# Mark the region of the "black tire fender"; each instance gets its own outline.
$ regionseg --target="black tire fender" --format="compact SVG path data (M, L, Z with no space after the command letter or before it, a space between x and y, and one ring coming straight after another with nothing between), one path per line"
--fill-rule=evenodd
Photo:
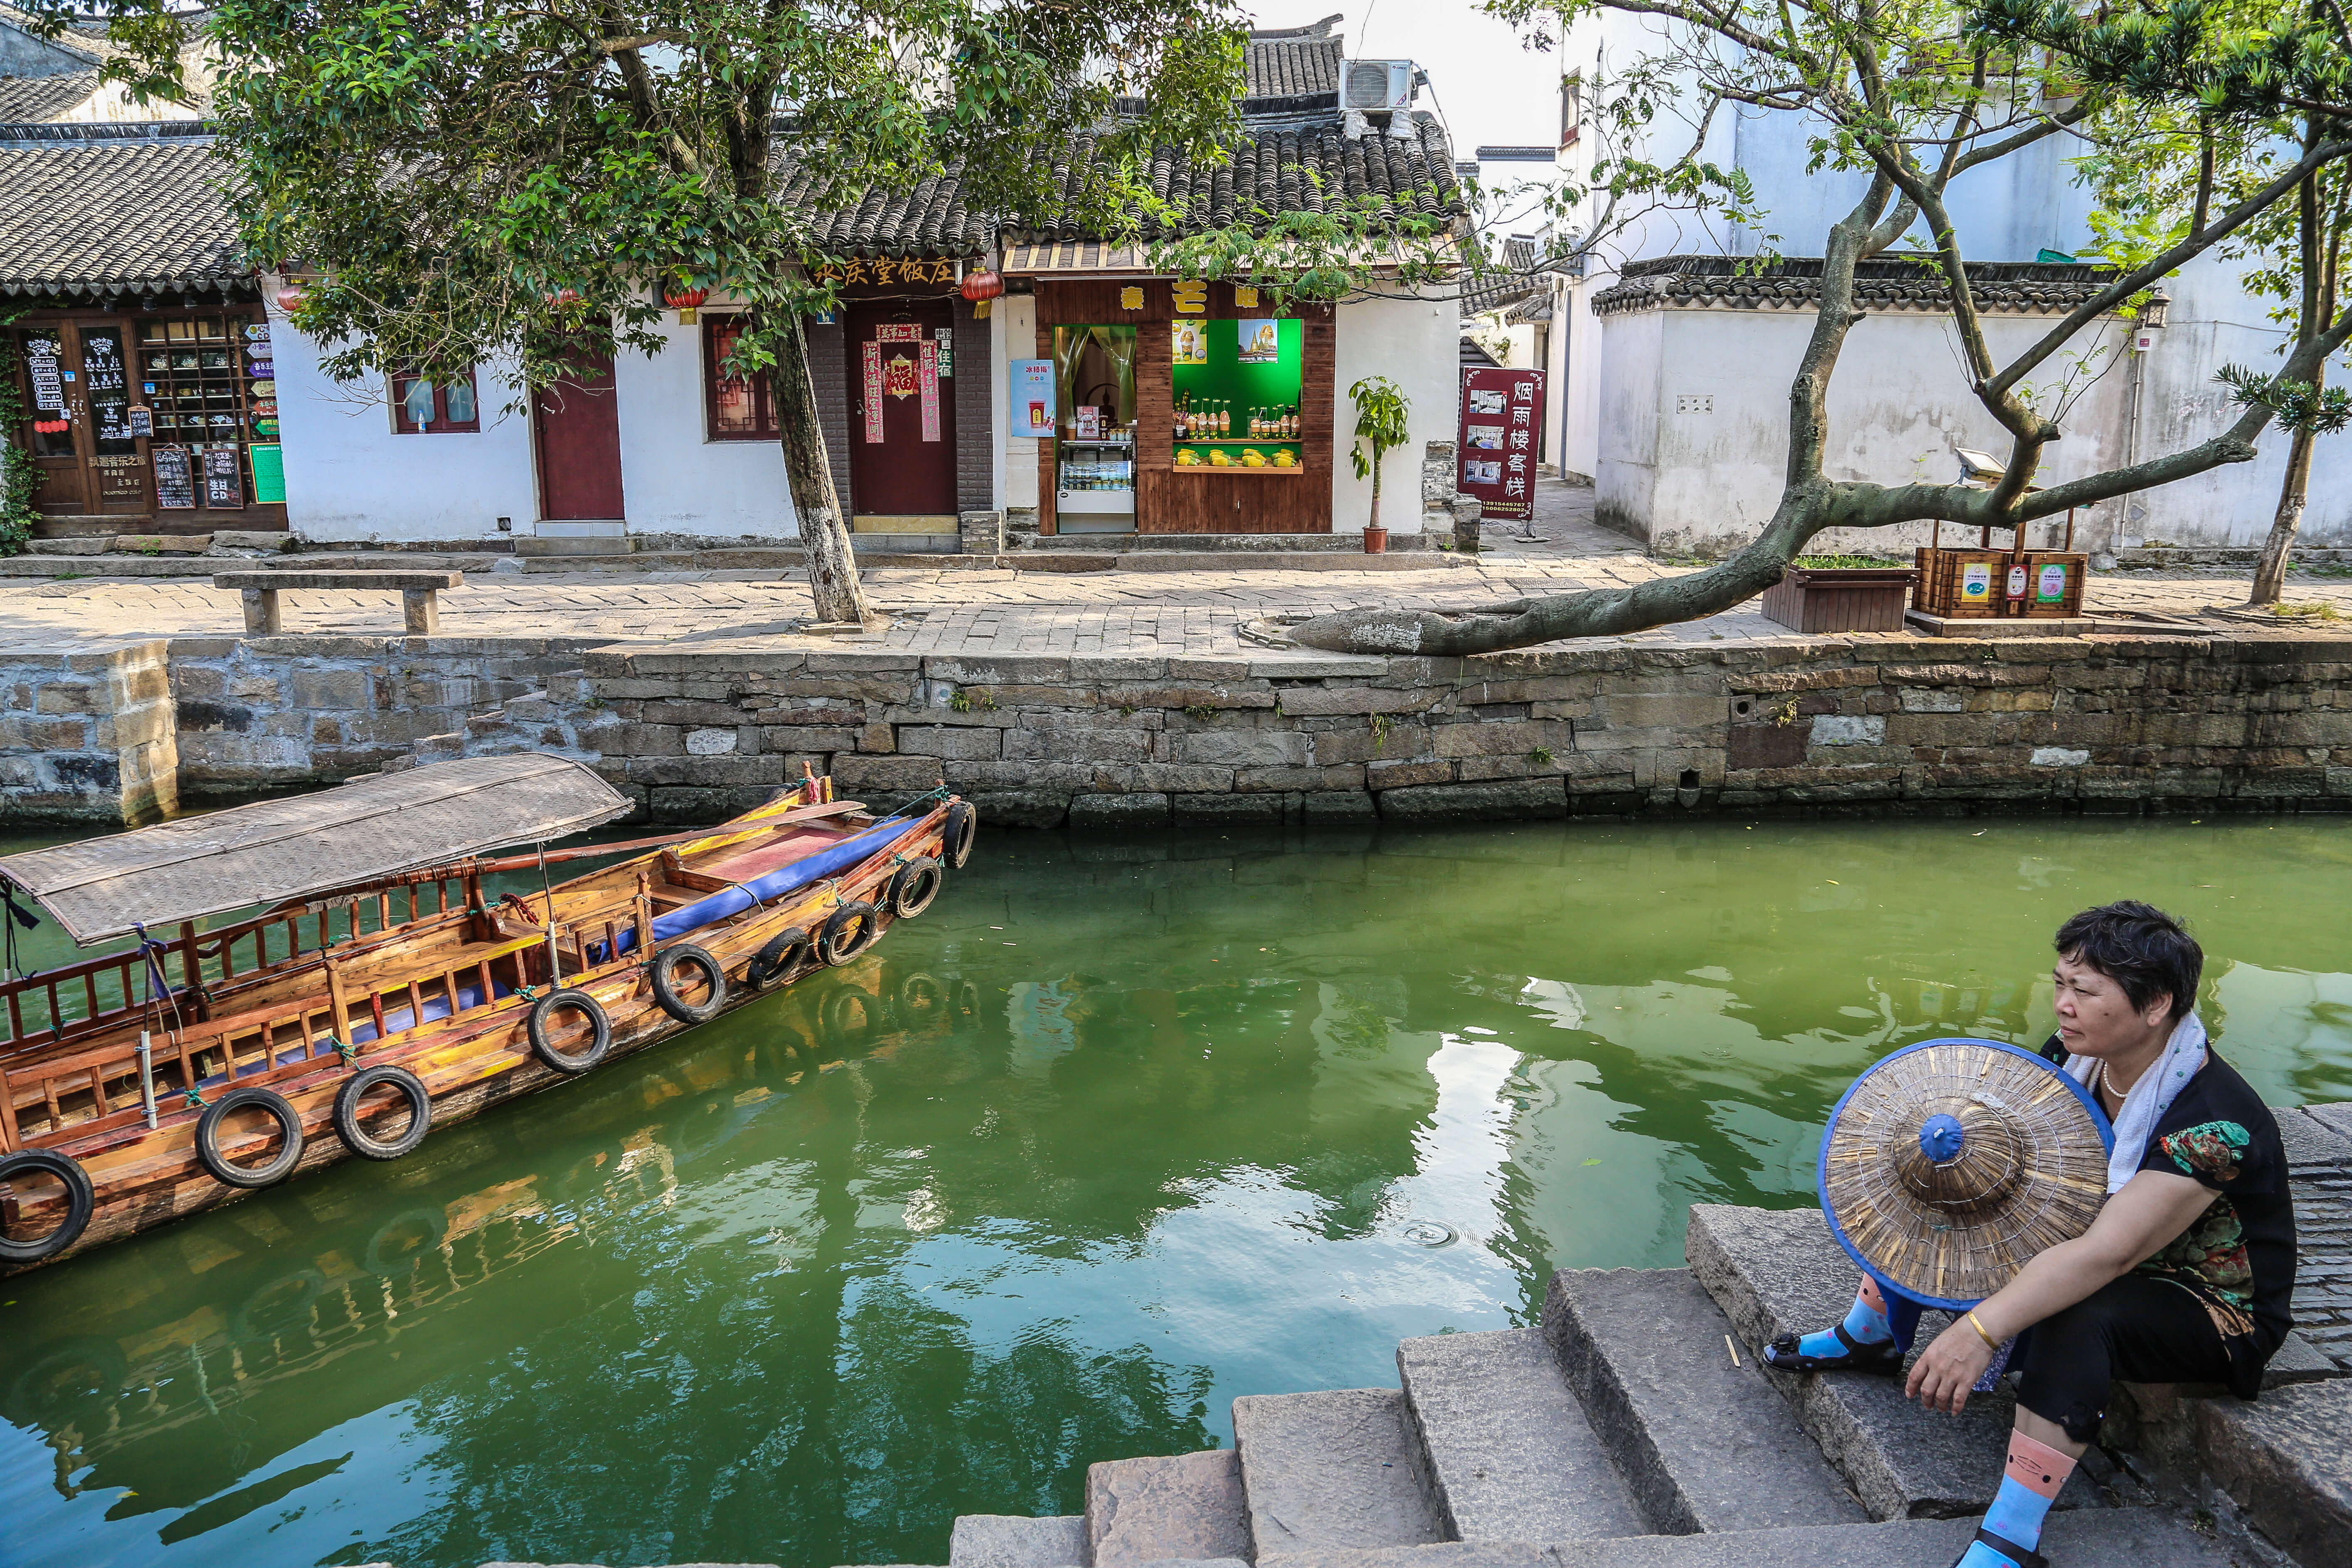
M880 935L879 914L875 905L862 901L846 901L838 906L820 929L815 944L818 956L830 966L845 966L864 953Z
M195 1150L206 1171L225 1185L253 1191L274 1184L290 1175L305 1152L305 1137L299 1114L286 1098L268 1089L253 1087L235 1089L205 1110L196 1125ZM228 1113L244 1109L258 1109L277 1122L284 1138L284 1146L276 1157L260 1167L241 1167L230 1162L220 1148L220 1127Z
M971 802L959 800L950 805L944 825L942 839L942 858L948 869L961 870L971 858L976 835L978 811Z
M709 951L688 942L665 948L654 958L649 973L656 999L664 1011L682 1024L700 1024L717 1016L724 1010L729 983L722 964ZM698 1005L688 1002L679 991L677 972L680 968L698 969L705 973L710 991L709 1000Z
M889 884L885 901L895 919L912 919L923 913L936 898L943 883L944 875L940 861L925 856L913 860L899 869Z
M68 1214L63 1223L43 1238L18 1241L0 1233L0 1263L28 1264L43 1261L66 1250L79 1239L93 1215L95 1204L94 1185L79 1163L69 1156L56 1151L34 1149L0 1156L0 1183L11 1182L21 1173L41 1171L59 1181L66 1190Z
M779 933L763 945L750 962L746 971L745 981L755 989L763 989L807 958L812 940L808 931L794 925Z
M570 987L551 992L534 1004L528 1020L528 1035L534 1056L561 1074L574 1075L586 1072L600 1064L609 1052L612 1042L611 1020L600 1004L586 992ZM586 1050L567 1055L553 1046L549 1021L555 1013L567 1009L581 1012L587 1017L593 1028L593 1039Z
M353 1155L378 1161L394 1160L409 1153L421 1144L431 1126L432 1108L429 1093L422 1080L408 1069L385 1063L359 1069L340 1088L332 1109L332 1124L339 1138ZM412 1119L409 1126L396 1140L385 1141L372 1137L358 1121L362 1101L371 1090L387 1085L394 1087L408 1104Z

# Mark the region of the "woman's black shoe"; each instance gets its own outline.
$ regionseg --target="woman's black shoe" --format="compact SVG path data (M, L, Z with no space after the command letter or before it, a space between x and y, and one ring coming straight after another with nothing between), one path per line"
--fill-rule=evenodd
M1971 1545L1979 1541L2020 1568L2049 1568L2047 1559L2037 1552L2016 1544L1985 1529L1979 1528ZM1960 1568L1968 1554L1965 1549L1959 1559L1956 1559L1951 1568Z
M1767 1364L1780 1370L1805 1373L1853 1370L1886 1375L1900 1374L1906 1355L1892 1343L1868 1344L1855 1341L1840 1323L1832 1330L1845 1349L1843 1354L1830 1356L1809 1355L1800 1351L1800 1336L1783 1333L1768 1345L1762 1356Z

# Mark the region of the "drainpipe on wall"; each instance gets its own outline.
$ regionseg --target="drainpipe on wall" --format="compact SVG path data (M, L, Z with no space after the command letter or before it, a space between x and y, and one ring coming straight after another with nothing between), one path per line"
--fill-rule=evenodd
M2138 460L2143 416L2147 357L2167 321L2169 297L2159 291L2152 293L2133 323L2130 350L2131 366L2123 458L2124 467L2129 468ZM2131 491L2126 500L2122 523L2112 547L2123 548L2126 535L2136 544L2141 535L2138 526L2147 515L2147 507L2138 499L2139 491Z

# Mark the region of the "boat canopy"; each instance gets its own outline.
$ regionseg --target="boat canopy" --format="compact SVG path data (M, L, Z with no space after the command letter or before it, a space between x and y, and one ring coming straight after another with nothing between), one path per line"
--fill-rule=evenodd
M81 944L261 904L299 899L520 843L545 843L622 817L634 804L583 763L552 755L530 753L450 761L364 777L331 789L184 818L136 831L0 858L0 875L35 898Z

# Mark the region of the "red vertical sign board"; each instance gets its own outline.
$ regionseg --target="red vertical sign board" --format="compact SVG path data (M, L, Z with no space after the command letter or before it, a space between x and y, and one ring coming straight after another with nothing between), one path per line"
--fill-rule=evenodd
M1457 454L1456 489L1482 500L1482 519L1526 520L1531 516L1535 475L1544 416L1544 372L1520 369L1476 368L1463 370Z

